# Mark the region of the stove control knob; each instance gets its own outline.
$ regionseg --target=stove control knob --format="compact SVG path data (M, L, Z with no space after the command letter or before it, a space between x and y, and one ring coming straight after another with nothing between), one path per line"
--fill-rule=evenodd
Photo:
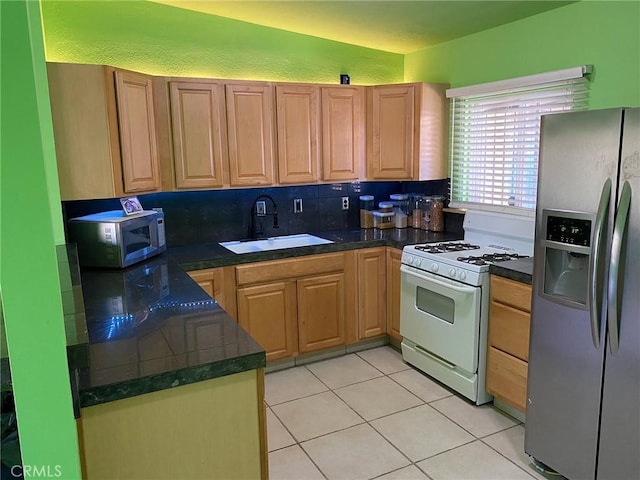
M435 273L438 272L439 268L439 265L436 263L432 263L431 267L431 271Z
M460 271L458 276L460 280L465 280L466 276L466 272L464 271Z
M456 270L453 268L452 267L449 271L449 276L455 278L456 274Z
M412 256L408 255L406 258L406 262L410 265L413 264L413 260L414 260Z
M414 264L415 266L420 267L422 262L420 258L417 258Z

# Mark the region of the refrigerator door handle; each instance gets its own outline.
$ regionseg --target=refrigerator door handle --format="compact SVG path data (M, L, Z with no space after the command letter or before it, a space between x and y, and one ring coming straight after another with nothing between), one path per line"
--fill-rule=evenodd
M590 313L592 340L595 347L599 349L600 341L600 318L602 314L602 298L604 282L602 271L603 267L601 257L602 243L604 240L604 230L607 225L606 219L608 214L611 195L612 183L609 177L605 182L603 186L595 221L595 228L592 252L592 265L589 297L590 299Z
M614 226L610 270L608 284L608 324L610 349L612 356L618 352L619 346L620 304L622 293L619 288L622 284L622 280L624 273L624 266L621 262L622 253L627 224L629 216L631 197L631 188L629 182L627 180L623 185Z

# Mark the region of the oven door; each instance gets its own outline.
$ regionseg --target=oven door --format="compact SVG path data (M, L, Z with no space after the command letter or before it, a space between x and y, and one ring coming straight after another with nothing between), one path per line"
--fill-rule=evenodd
M472 373L477 372L480 328L481 288L466 285L456 281L402 264L401 269L401 335L445 363Z

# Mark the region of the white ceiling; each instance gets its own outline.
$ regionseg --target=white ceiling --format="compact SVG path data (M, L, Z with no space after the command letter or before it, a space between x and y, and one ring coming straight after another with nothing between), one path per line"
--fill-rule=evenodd
M260 1L248 0L150 0L155 2L270 27L385 51L403 54L501 25L572 3L572 1L538 0L499 1L479 0L474 1L458 0L437 1L433 0L345 0L341 1L327 0L264 0Z

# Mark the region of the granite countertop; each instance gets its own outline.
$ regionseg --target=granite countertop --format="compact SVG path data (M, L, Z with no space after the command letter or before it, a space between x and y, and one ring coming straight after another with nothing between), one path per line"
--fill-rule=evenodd
M120 270L83 269L81 273L88 333L87 355L88 363L77 369L77 384L80 406L84 407L266 366L265 351L167 255L163 254L148 261Z
M492 274L530 285L532 285L533 265L533 257L528 257L526 258L511 260L491 265L489 271Z
M168 253L172 259L187 271L285 258L381 246L388 246L401 249L406 245L434 242L459 240L463 238L463 233L437 232L432 232L410 228L403 229L355 229L312 233L317 236L329 240L335 243L304 247L290 248L256 253L236 254L230 251L216 243L211 243L169 248Z

